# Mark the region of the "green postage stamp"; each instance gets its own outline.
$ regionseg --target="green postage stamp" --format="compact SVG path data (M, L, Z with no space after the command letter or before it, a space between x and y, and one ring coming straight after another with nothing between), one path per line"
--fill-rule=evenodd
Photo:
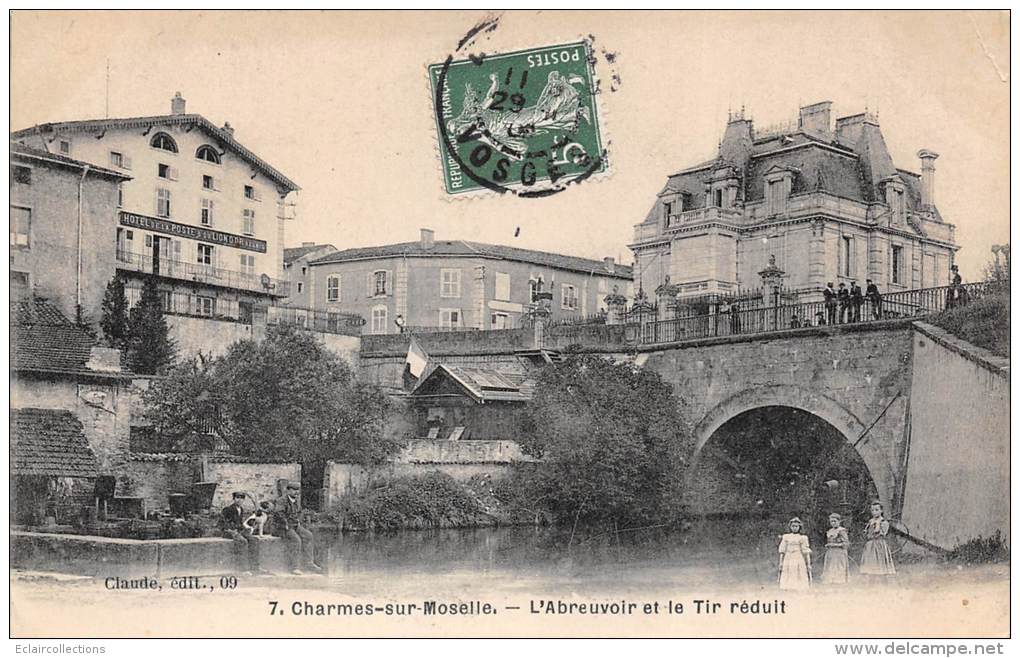
M473 56L428 66L446 191L449 195L489 191L528 197L548 196L606 170L608 166L596 98L598 90L589 43L582 41L500 54Z

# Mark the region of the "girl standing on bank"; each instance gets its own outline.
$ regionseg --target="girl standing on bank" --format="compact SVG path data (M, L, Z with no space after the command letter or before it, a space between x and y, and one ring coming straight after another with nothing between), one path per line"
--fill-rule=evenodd
M789 521L789 533L783 534L779 546L780 566L779 588L785 590L808 590L811 582L811 551L808 537L801 533L803 525L800 519L795 517Z
M822 582L828 584L846 584L848 580L849 561L848 556L849 539L847 531L841 524L841 516L837 513L832 513L829 517L830 526L826 534L826 552L823 565Z
M860 573L869 576L890 576L896 574L890 550L886 538L890 527L889 523L884 517L884 510L881 502L876 500L871 503L870 509L871 517L865 527L865 535L866 541L863 551L860 564Z

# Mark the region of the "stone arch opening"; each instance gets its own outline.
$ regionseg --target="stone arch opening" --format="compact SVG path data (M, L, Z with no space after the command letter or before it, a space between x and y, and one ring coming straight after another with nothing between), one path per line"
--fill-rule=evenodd
M836 402L817 393L794 387L778 386L745 391L725 401L712 410L695 429L695 456L688 473L685 495L690 512L701 517L765 517L777 519L798 515L816 529L824 528L828 514L835 511L851 519L865 514L868 500L877 497L888 506L893 474L876 442L863 441L854 446L867 428Z

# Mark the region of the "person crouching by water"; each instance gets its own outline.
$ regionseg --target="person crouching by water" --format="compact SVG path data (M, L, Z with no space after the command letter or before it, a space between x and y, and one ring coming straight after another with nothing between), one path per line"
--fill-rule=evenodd
M876 500L871 503L870 510L871 517L865 527L865 543L860 563L860 574L868 576L892 576L896 573L886 538L890 528L890 524L884 517L884 511L882 503Z
M779 588L785 590L806 590L810 588L811 580L811 551L808 537L802 533L803 525L800 519L795 517L788 524L789 532L783 535L779 546L780 562Z
M827 584L844 584L848 582L849 561L848 555L849 540L847 530L841 526L841 517L837 512L829 515L829 528L826 533L826 549L821 580Z
M254 537L250 528L244 525L242 502L246 495L241 492L233 492L232 497L232 504L222 509L219 523L222 536L233 541L237 565L237 571L247 575L254 573L265 573L260 567L260 554L259 539Z
M301 506L299 500L300 485L289 481L286 486L286 493L274 504L274 517L272 521L272 528L275 535L284 539L288 545L287 555L292 574L299 575L303 573L300 568L302 560L305 567L311 571L321 574L322 570L315 562L313 554L314 544L314 535L301 524Z

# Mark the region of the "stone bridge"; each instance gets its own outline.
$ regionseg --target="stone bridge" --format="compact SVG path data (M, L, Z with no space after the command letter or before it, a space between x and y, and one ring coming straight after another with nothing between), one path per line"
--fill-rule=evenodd
M890 517L904 520L913 534L941 546L953 546L961 538L991 535L995 530L1009 531L1009 361L958 340L925 323L901 319L827 327L813 327L656 345L637 345L630 341L624 326L550 326L531 343L530 332L520 329L497 332L467 332L450 335L433 334L419 339L434 360L458 363L505 363L529 349L577 350L602 353L653 369L671 384L695 435L695 466L721 428L748 411L777 407L805 412L828 425L858 454ZM398 385L407 343L406 337L377 337L362 345L361 371L379 383Z

